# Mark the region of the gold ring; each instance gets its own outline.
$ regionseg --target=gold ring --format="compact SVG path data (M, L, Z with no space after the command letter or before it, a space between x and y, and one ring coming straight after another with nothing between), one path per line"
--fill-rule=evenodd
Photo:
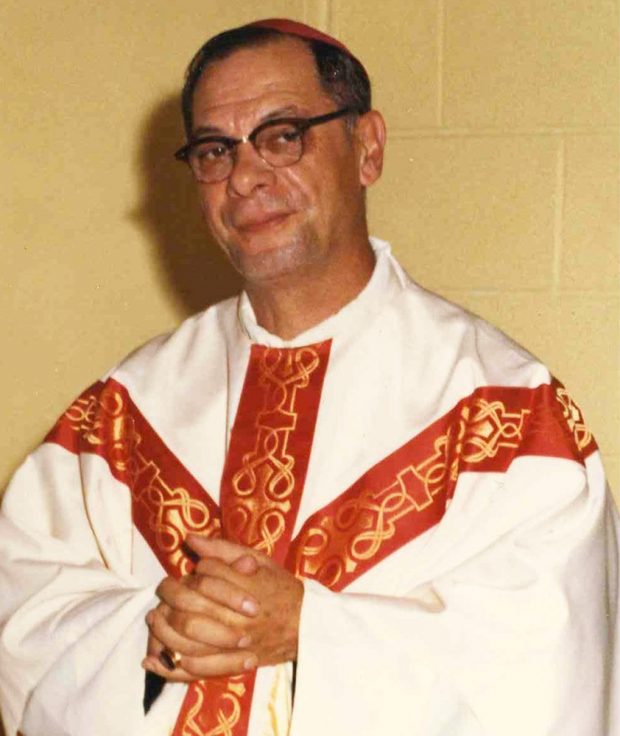
M181 654L166 647L164 647L159 654L159 658L161 662L169 671L173 671L180 664L181 660Z

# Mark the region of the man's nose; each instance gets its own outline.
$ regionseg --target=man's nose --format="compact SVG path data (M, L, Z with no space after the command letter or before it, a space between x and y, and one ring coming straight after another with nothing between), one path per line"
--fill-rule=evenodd
M263 160L251 142L242 142L237 145L234 154L232 170L228 179L228 185L229 191L243 197L250 196L256 188L267 186L272 183L275 175L273 167Z

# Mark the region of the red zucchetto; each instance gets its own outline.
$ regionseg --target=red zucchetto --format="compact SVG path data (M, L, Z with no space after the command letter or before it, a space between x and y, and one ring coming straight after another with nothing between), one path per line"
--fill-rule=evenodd
M284 18L270 18L251 22L240 28L251 27L270 29L309 40L314 40L319 41L336 48L346 53L357 61L363 67L361 63L342 42L327 34L313 27L303 23Z

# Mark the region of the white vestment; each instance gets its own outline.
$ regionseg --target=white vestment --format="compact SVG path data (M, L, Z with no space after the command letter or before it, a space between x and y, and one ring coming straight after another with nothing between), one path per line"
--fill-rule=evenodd
M365 569L364 554L352 552L345 569L364 569L341 590L332 590L316 580L305 581L291 735L550 736L620 736L620 657L618 651L618 524L597 450L580 459L520 451L506 469L477 471L471 464L456 476L443 517ZM550 373L528 353L486 323L412 283L381 241L373 241L378 262L367 288L337 314L291 341L282 341L257 325L247 297L225 301L186 321L173 334L153 340L123 361L105 379L121 386L168 450L218 505L220 482L253 344L285 349L331 341L308 468L293 535L369 471L482 388L537 390L551 385ZM147 645L146 613L158 603L153 591L166 572L132 521L132 492L97 452L70 452L57 441L47 441L27 458L6 492L0 518L0 700L7 736L20 730L27 736L168 736L174 725L187 687L168 683L146 716L143 709L144 673L140 665ZM285 733L291 702L291 665L258 670L248 729L250 736ZM498 449L519 442L516 415L512 424L494 435L487 420L479 433L481 461L492 463ZM387 504L373 496L371 511L380 521L360 543L378 546L394 534ZM589 439L576 407L565 404L568 431ZM430 466L426 461L406 468L419 479ZM417 513L425 504L412 502L408 508Z

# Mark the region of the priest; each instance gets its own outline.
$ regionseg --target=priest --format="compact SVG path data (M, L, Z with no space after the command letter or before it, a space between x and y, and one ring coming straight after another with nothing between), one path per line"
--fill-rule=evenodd
M0 695L7 736L110 736L230 736L423 734L427 736L620 736L618 632L618 517L607 490L598 448L569 392L535 358L490 325L415 284L396 261L387 243L368 235L365 192L381 175L385 135L384 119L372 107L365 68L340 42L302 24L272 18L225 32L206 42L191 62L181 98L188 142L176 153L194 178L207 227L243 278L243 293L185 321L176 331L137 350L79 396L18 470L3 500L0 522Z

